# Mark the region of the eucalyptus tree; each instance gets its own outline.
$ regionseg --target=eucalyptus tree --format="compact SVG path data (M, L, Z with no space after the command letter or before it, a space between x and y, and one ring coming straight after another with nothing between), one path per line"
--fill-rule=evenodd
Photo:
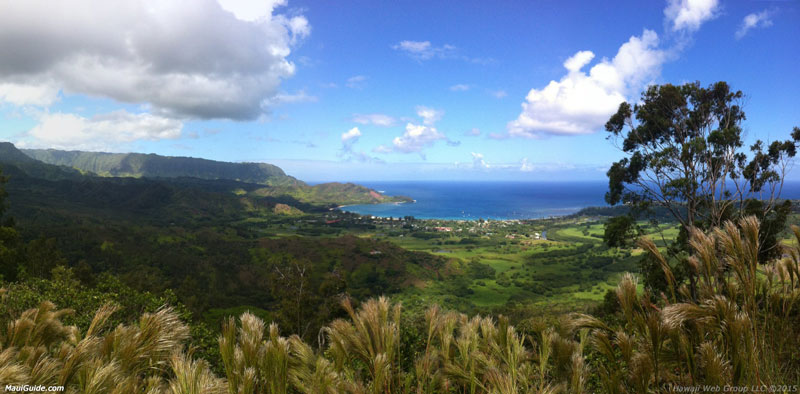
M682 226L675 252L688 250L686 242L689 229L696 227L706 229L719 226L726 221L749 215L756 215L762 223L760 254L764 261L778 254L777 234L785 228L786 217L790 211L790 203L779 199L784 183L784 179L800 142L800 128L794 128L789 139L768 143L758 140L746 147L743 122L747 119L742 107L745 95L722 81L703 88L698 81L677 86L670 84L649 86L636 103L623 102L605 125L609 139L623 152L624 157L613 164L607 173L610 185L605 200L612 205L624 203L638 212L654 207L665 209ZM617 229L608 235L629 236L634 232ZM634 220L625 221L633 226Z

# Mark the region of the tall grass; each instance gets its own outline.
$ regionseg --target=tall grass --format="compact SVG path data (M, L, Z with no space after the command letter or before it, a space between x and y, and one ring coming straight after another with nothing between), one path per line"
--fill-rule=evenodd
M219 344L224 376L216 377L204 360L193 358L188 328L169 307L141 317L136 324L108 327L107 322L115 309L111 306L100 307L86 333L62 324L63 317L71 313L46 302L0 324L0 381L4 384L65 385L68 392L93 393L219 393L242 394L283 393L631 393L668 392L679 386L789 384L800 382L800 338L798 304L800 300L800 246L789 248L779 261L758 262L758 221L748 218L706 233L693 229L690 242L694 252L688 263L698 288L693 292L678 283L654 243L644 238L640 245L661 261L668 287L667 294L638 293L636 276L626 273L617 287L621 324L611 325L585 313L565 316L561 325L535 324L523 334L502 317L469 316L432 306L425 314L425 324L418 336L422 342L410 368L401 362L404 345L401 333L401 306L383 298L368 300L357 309L346 299L343 304L349 318L334 321L321 331L320 348L315 349L296 336L282 337L276 324L268 325L248 312L223 324ZM800 245L800 228L792 228Z
M800 381L800 358L797 354L800 344L798 301L800 297L800 246L789 248L781 259L763 264L758 261L758 222L753 218L744 218L737 224L729 222L707 234L695 229L691 233L690 244L695 253L689 258L690 274L696 278L697 291L694 297L685 285L678 288L668 264L662 263L670 294L636 294L636 278L627 274L618 287L617 292L624 318L624 327L609 328L589 315L574 316L575 327L591 329L592 349L603 357L598 371L605 392L646 392L681 386L710 385L753 386L796 383ZM659 260L665 262L659 251L651 241L644 239L639 244ZM800 228L793 226L794 235L800 245Z

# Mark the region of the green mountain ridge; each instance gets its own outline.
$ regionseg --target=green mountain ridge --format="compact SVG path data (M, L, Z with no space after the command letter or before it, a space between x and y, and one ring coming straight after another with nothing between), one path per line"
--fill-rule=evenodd
M204 179L225 179L270 185L275 184L295 184L301 182L296 179L285 174L283 170L276 166L264 163L234 163L209 160L200 158L160 156L155 154L90 152L82 151L66 151L51 149L22 149L21 152L34 159L50 164L67 166L102 176L125 177L161 177L168 178L186 176Z
M273 197L282 198L289 197L303 203L331 206L340 205L400 202L410 202L411 198L386 196L372 189L351 183L327 183L311 186L287 174L279 167L265 163L235 163L188 157L176 157L136 153L114 153L75 151L66 151L51 149L27 149L19 150L9 143L0 143L0 157L19 165L24 162L29 168L37 167L37 162L60 166L67 174L70 169L103 177L164 178L174 178L187 177L208 180L234 181L263 186L258 188L238 188L236 192L254 193L253 197ZM47 171L40 168L37 173L39 177ZM46 179L52 179L56 175L50 174Z
M17 148L13 144L6 142L0 142L0 164L11 165L12 168L5 168L6 174L22 173L32 177L49 180L76 179L81 178L81 173L77 170L73 168L65 166L48 164L30 157Z

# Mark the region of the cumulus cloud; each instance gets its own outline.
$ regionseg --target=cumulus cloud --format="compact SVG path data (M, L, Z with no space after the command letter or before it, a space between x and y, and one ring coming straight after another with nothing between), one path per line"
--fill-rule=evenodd
M444 114L444 111L431 108L423 106L416 106L417 115L423 119L423 124L428 125L432 125L436 122L441 119Z
M47 105L54 100L54 92L110 98L121 102L147 105L158 116L202 119L221 118L239 120L255 119L265 112L278 94L281 81L293 75L295 68L287 59L295 42L310 34L309 22L302 15L290 16L275 13L275 8L287 4L282 0L265 1L251 6L241 0L223 0L223 6L213 0L198 0L188 6L186 2L177 0L148 1L144 0L123 0L110 2L83 0L66 0L62 1L34 0L18 1L0 0L0 81L3 85L1 99L17 105ZM21 88L26 87L29 91L23 94Z
M264 0L260 1L242 0L218 0L218 2L222 8L231 13L238 19L246 21L255 21L272 13L272 10L277 6L281 6L286 4L286 0Z
M449 88L451 91L458 92L468 91L471 87L470 85L466 84L457 84L455 85L454 85Z
M703 23L718 16L719 0L669 0L664 12L666 20L671 26L672 31L681 31L692 32L698 30Z
M423 125L416 125L408 122L403 136L395 137L392 143L395 151L405 153L421 153L424 148L431 146L437 141L442 140L447 140L446 136L434 127Z
M362 135L360 131L357 127L354 127L341 135L341 139L343 143L349 143L351 144L356 141Z
M0 83L0 102L6 102L18 106L34 106L45 107L50 105L58 99L58 89L51 85L43 84L32 84Z
M384 161L378 158L373 157L367 154L363 151L356 151L353 146L359 139L363 135L357 127L355 127L341 134L342 145L340 157L343 157L346 161L355 160L361 162L380 163L384 163Z
M580 51L565 61L563 65L569 72L577 72L594 58L595 55L590 51Z
M341 153L343 156L347 156L351 154L353 145L355 144L362 135L358 127L354 127L341 134L341 140L342 144Z
M27 133L36 141L22 141L21 145L63 149L104 150L113 150L121 144L128 143L138 140L150 140L175 139L180 137L183 126L182 122L177 120L146 113L132 113L122 110L108 113L95 115L88 118L72 114L62 113L47 113L41 116L37 125Z
M473 160L473 168L478 169L489 169L490 165L485 161L484 156L483 154L474 152L471 152L471 153Z
M521 162L521 164L519 170L523 172L531 172L535 169L534 168L533 164L529 162L528 158L523 158Z
M438 141L443 141L450 146L459 146L461 142L451 140L443 133L438 131L434 124L443 117L444 111L439 110L423 106L416 106L417 115L422 119L422 124L417 124L413 122L408 122L405 127L405 132L400 136L393 138L391 146L380 145L371 150L376 153L389 153L393 152L402 153L418 153L424 160L425 156L423 150L433 145Z
M388 115L382 114L375 113L371 114L354 114L352 118L353 122L365 125L373 125L385 127L393 126L397 121L395 118Z
M533 138L544 134L571 135L592 133L602 126L629 94L636 92L642 85L659 74L661 65L666 59L666 53L658 48L658 35L653 31L645 30L641 36L634 36L621 46L613 60L603 59L589 69L588 73L581 70L595 58L591 51L579 51L563 63L568 73L558 81L552 81L543 88L530 90L522 107L522 112L516 120L509 122L507 128L509 136Z
M752 13L745 16L740 26L735 35L737 39L740 39L746 35L751 29L755 28L759 28L768 27L772 25L772 20L771 20L773 12L772 10L765 10L758 13Z
M596 58L592 51L579 51L562 63L567 72L559 81L554 80L544 87L531 89L522 105L522 111L518 118L508 123L506 134L490 134L490 138L519 137L534 138L546 135L566 135L587 134L599 130L611 115L616 112L620 103L638 94L645 85L654 81L659 76L662 64L676 56L684 45L687 37L704 23L716 17L720 8L718 0L669 0L664 12L666 25L679 34L673 47L666 49L660 47L658 34L646 28L641 35L632 37L620 47L612 59L602 58L587 71L582 71Z

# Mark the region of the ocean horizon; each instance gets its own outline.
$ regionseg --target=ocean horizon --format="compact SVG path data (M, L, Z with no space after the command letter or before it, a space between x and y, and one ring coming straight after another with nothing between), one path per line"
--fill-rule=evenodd
M607 180L597 181L391 181L357 182L390 196L406 196L416 200L412 203L399 203L352 205L340 207L344 211L379 217L399 217L412 216L419 219L468 220L488 219L492 220L537 219L574 214L586 207L608 206L604 198L608 185ZM792 181L785 184L781 198L800 199L800 181Z

